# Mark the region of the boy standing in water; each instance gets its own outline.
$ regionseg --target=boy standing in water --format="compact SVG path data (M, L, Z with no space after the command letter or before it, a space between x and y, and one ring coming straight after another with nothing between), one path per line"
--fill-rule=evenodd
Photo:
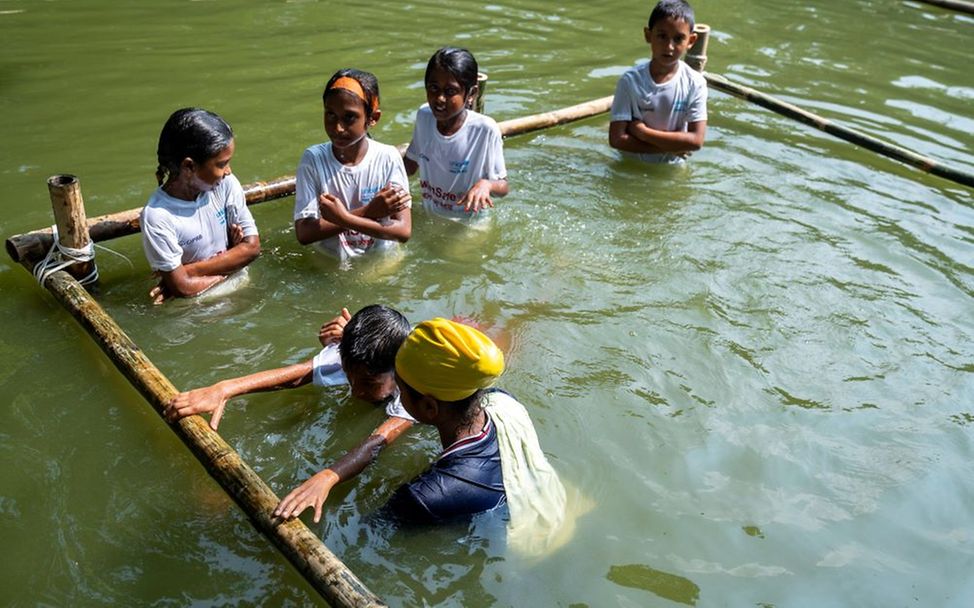
M707 88L705 78L680 59L696 40L693 10L685 0L661 0L652 11L644 35L651 48L651 62L629 69L619 80L611 108L609 142L612 147L625 152L634 153L646 162L667 163L682 162L688 154L701 148L704 142L707 118Z

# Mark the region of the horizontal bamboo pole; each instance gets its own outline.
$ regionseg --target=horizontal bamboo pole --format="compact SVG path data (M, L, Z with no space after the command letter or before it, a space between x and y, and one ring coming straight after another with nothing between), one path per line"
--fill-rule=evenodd
M283 522L271 515L279 499L253 469L199 416L189 416L169 425L196 456L207 471L236 502L258 530L274 543L280 551L330 605L338 607L380 607L385 605L298 519ZM165 404L178 392L172 384L86 290L65 271L51 274L44 285L84 328L114 364L161 416Z
M512 119L498 123L501 132L504 137L519 135L575 121L608 112L612 104L613 96L609 96L553 111L520 118Z
M735 84L718 74L704 73L708 83L712 87L826 132L841 139L902 162L924 171L970 187L974 187L974 174L955 168L896 145L890 144L871 136L833 122L796 106L742 85Z
M101 242L140 232L141 207L87 219L87 225L92 242ZM27 260L44 256L53 244L52 231L49 227L10 237L6 240L6 248L9 255L15 262L21 263ZM254 182L243 187L248 206L292 195L295 190L295 176L285 176L269 182Z
M970 2L962 0L918 0L921 2L942 7L969 14L974 14L974 2Z

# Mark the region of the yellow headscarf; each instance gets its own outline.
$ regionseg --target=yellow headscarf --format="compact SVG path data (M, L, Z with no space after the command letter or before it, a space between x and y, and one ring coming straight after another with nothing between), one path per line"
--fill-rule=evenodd
M408 385L422 394L431 396L440 401L457 401L467 398L480 389L489 387L504 370L503 353L485 334L469 326L442 318L435 318L424 322L413 329L396 355L396 372Z

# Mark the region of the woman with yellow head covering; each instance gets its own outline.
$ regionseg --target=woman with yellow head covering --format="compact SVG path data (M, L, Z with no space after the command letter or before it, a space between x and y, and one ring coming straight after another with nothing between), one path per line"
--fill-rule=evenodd
M395 492L387 508L396 519L420 523L436 523L465 517L510 503L512 530L530 529L535 537L539 528L555 527L561 523L565 504L564 488L540 449L534 429L524 408L508 393L491 387L504 370L503 354L487 336L470 326L440 318L422 322L411 332L396 356L396 374L402 405L418 422L436 425L444 450L428 470Z

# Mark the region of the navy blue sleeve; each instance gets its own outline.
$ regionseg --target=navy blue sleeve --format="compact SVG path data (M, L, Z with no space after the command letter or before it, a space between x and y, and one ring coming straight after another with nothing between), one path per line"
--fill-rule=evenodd
M412 484L405 484L396 490L383 509L383 514L394 520L407 523L420 524L436 523L438 519L434 516L416 493L412 491Z

